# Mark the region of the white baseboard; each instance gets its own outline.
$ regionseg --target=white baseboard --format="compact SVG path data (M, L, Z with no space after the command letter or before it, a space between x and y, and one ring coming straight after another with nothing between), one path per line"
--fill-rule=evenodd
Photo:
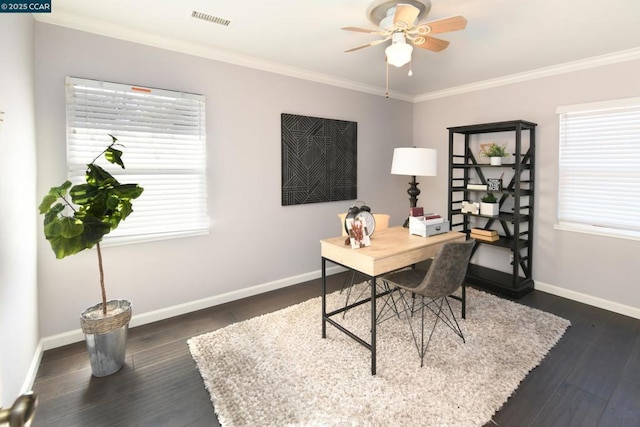
M40 340L37 346L24 382L21 390L20 395L24 394L30 391L32 391L34 382L37 374L44 350L43 347L43 340Z
M321 270L294 276L241 289L210 297L149 312L133 315L130 323L130 327L139 326L166 319L233 301L290 286L304 282L316 279L321 277ZM81 329L78 329L43 338L41 344L44 350L48 350L84 340L84 335ZM340 272L345 271L345 267L335 266L327 267L327 275L332 275Z
M293 285L321 277L321 270L286 278L190 302L133 316L130 322L131 326L138 326L173 317L199 310ZM541 291L635 318L640 319L640 308L632 307L556 286L536 281L535 288ZM50 349L70 344L84 340L84 334L78 329L41 339L33 358L27 377L24 383L22 392L31 391L42 356L44 351ZM337 265L327 268L327 275L338 274L346 269Z
M633 307L596 297L590 295L548 284L539 281L535 281L535 289L575 301L631 317L633 318L640 319L640 308Z

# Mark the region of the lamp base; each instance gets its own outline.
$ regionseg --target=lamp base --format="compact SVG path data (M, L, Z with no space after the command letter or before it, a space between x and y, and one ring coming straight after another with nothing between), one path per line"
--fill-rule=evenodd
M421 191L417 187L419 183L416 180L416 176L412 176L412 180L409 183L410 187L407 191L410 197L410 208L413 208L417 206L417 198ZM409 218L408 216L403 226L405 228L409 228Z

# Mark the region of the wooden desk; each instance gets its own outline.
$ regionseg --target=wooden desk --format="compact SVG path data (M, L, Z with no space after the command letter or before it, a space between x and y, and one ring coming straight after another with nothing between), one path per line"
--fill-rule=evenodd
M367 348L371 350L371 374L376 375L376 297L386 293L376 295L376 277L433 257L442 244L451 241L462 241L466 239L465 233L451 232L425 238L409 234L408 228L400 227L392 227L375 233L372 237L370 246L353 250L350 245L345 245L345 236L321 240L322 276L322 337L326 339L326 323L328 322ZM371 297L329 313L326 312L326 260L355 270L371 278ZM371 308L371 335L370 342L365 341L335 321L332 317L349 309L370 301Z

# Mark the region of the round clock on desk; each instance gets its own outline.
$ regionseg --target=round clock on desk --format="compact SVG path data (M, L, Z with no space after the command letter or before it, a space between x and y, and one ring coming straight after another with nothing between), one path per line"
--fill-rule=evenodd
M360 206L356 206L354 203L349 209L346 215L344 224L345 230L349 235L349 231L347 227L347 220L351 219L360 218L364 220L368 235L371 236L373 235L375 228L375 219L369 207L363 204Z

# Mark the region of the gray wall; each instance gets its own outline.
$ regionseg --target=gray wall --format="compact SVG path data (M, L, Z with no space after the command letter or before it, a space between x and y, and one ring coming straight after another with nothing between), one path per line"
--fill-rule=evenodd
M554 229L557 219L558 145L558 119L555 113L556 106L640 96L640 60L635 60L475 92L422 102L415 105L414 112L415 139L436 147L443 153L448 152L448 134L447 127L507 120L522 119L537 123L536 199L533 276L539 288L638 317L640 316L640 287L634 260L640 252L640 241L576 233ZM437 185L431 196L437 203L436 210L446 212L447 173L437 176ZM440 156L440 170L446 170L446 159ZM499 252L496 257L506 257L506 252Z
M358 122L358 198L365 201L376 211L378 207L391 214L393 226L401 224L408 207L405 178L389 174L393 147L412 145L412 104L333 87L45 24L37 23L36 28L36 109L38 120L38 195L65 180L65 116L64 79L67 75L205 94L207 104L208 198L211 235L144 244L107 248L103 251L108 298L129 298L133 303L135 316L222 295L239 296L243 289L304 278L320 269L319 240L339 234L338 213L345 212L351 201L281 207L280 191L280 114L284 112ZM38 235L38 253L41 329L43 338L79 329L78 313L99 300L96 251L88 251L63 260L56 260L45 239Z
M34 69L33 57L34 23L31 15L9 14L0 14L0 38L3 44L0 72L0 111L4 111L4 122L0 123L0 197L3 205L0 223L0 355L0 407L10 405L19 394L29 370L37 369L36 350L39 342L36 270L36 222L37 206L35 186L36 178L36 156L33 77Z

